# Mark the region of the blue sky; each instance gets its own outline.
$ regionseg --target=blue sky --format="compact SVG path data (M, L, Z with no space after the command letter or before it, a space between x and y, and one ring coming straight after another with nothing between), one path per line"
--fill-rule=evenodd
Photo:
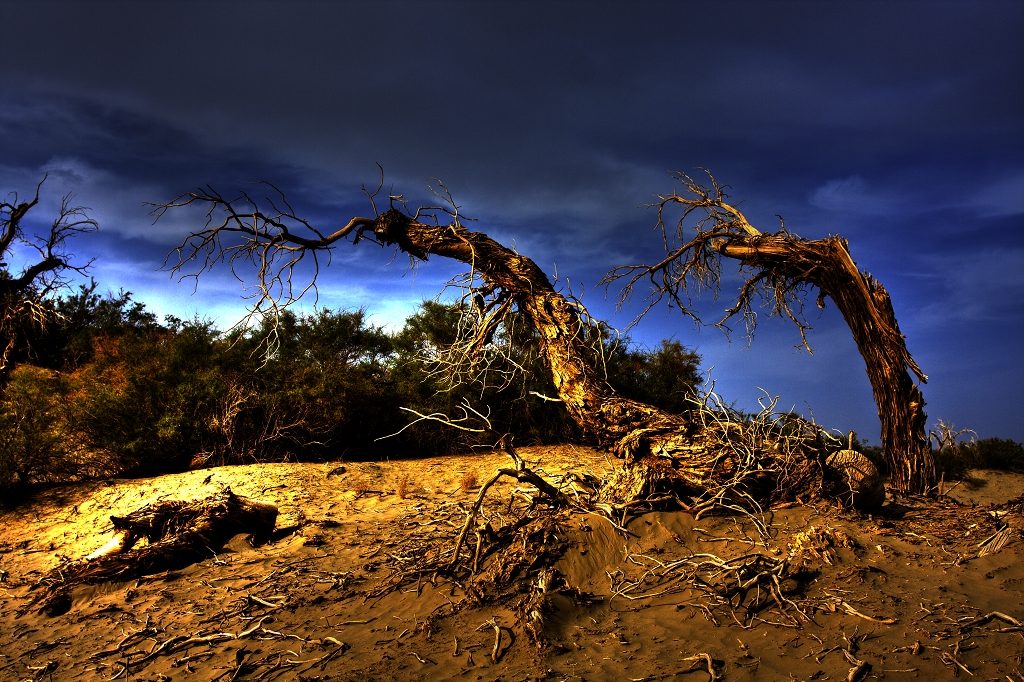
M988 435L1024 440L1019 395L1024 376L1019 340L1024 332L1024 53L1024 4L1015 1L757 2L387 2L16 2L0 0L8 30L0 54L0 190L27 193L48 172L39 220L70 190L101 224L101 231L74 244L76 254L97 258L92 273L104 289L128 289L157 312L212 317L225 327L242 315L241 286L225 271L205 276L195 293L159 269L168 250L195 223L195 216L179 213L154 224L148 206L207 182L228 193L266 179L284 188L303 213L329 227L370 211L359 187L377 182L377 162L384 166L389 187L425 203L432 179L443 178L480 229L515 247L573 286L596 315L622 327L633 317L596 283L613 266L656 259L659 244L649 203L675 187L671 172L710 168L753 222L769 232L782 214L789 229L810 239L836 233L847 236L856 262L888 286L911 351L931 379L923 388L929 415ZM834 306L811 313L813 356L799 350L795 329L764 316L754 342L691 325L672 311L657 311L631 333L642 344L673 337L701 352L722 396L742 407L753 407L762 387L788 407L877 443L879 428L862 362ZM409 271L407 260L369 244L340 247L321 281L320 304L335 308L365 307L382 324L399 324L420 299L435 297L458 266L434 260ZM729 289L700 303L709 320L731 300Z

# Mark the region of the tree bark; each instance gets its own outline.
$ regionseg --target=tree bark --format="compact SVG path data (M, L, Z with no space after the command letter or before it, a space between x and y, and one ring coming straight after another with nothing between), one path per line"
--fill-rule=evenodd
M748 221L740 210L726 201L726 190L707 172L708 186L702 185L684 172L676 175L683 186L683 192L659 196L657 224L662 233L666 254L658 263L620 266L605 276L605 284L626 278L620 300L627 298L637 283L650 283L649 306L667 298L684 314L699 322L701 317L690 306L689 287L719 289L722 280L721 259L725 257L738 260L746 276L735 305L727 310L720 326L741 312L750 334L757 323L752 301L760 297L772 303L772 313L789 319L798 328L805 347L811 350L805 334L809 328L802 315L804 286L810 284L819 290L817 305L823 308L825 297L833 298L849 327L865 363L882 426L882 442L889 465L892 486L901 492L927 494L933 490L936 471L925 434L924 400L913 378L926 383L927 379L908 351L885 288L868 274L860 272L850 256L846 241L839 237L808 241L786 231L785 226L775 234L764 234Z
M835 236L816 241L804 240L782 233L778 234L731 237L718 243L718 250L722 255L739 260L778 280L810 283L835 302L850 330L865 364L881 424L881 440L889 468L891 486L904 493L925 493L935 485L935 467L925 430L924 399L910 372L923 382L927 378L910 354L898 325L889 294L883 285L867 274L860 272L851 257L845 240Z
M477 325L444 360L457 378L471 373L464 366L486 365L490 343L500 323L516 309L539 334L541 349L555 388L573 421L624 460L624 466L603 486L602 497L609 503L629 506L639 500L677 501L692 508L740 504L748 508L767 500L834 493L830 488L835 478L826 463L829 448L838 450L816 425L791 415L777 415L770 408L749 421L716 404L684 417L615 394L600 372L603 358L601 331L579 303L557 292L539 266L481 233L467 230L458 218L458 207L448 195L449 208L434 208L429 223L419 220L423 209L411 217L393 208L374 218L355 217L333 232L322 232L294 213L281 191L268 185L275 197L266 199L271 211L266 213L246 192L232 200L207 187L182 196L157 210L203 204L211 218L205 227L187 236L177 248L178 263L172 268L180 273L195 266L202 273L226 261L247 260L258 268L259 276L250 315L274 315L315 285L315 275L307 287L295 287L296 265L307 255L330 250L351 234L355 245L369 232L379 244L393 244L414 258L425 259L432 255L455 259L470 266L468 299L478 316ZM686 311L678 294L691 274L713 280L721 255L714 245L731 242L739 230L758 235L737 210L721 201L720 187L714 197L695 185L701 193L697 201L689 201L686 215L697 209L708 211L696 238L685 243L655 266L626 266L623 271L637 273L626 290L642 276L665 278L656 291L670 296ZM762 279L757 276L742 289L747 298ZM756 242L766 258L772 241ZM752 248L754 242L736 242L735 249ZM452 218L450 224L439 224L441 212ZM866 457L860 472L874 468ZM732 257L759 255L735 250ZM855 499L878 499L878 495L857 495ZM839 473L842 483L860 485ZM877 481L877 476L865 476L858 480ZM664 198L662 207L678 198ZM896 370L885 365L880 372Z

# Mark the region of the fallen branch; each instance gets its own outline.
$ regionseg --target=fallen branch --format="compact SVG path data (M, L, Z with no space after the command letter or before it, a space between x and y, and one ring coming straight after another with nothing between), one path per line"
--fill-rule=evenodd
M899 621L895 619L887 618L877 618L869 616L857 610L844 600L839 600L835 603L846 613L875 623L886 624L895 624Z
M714 659L707 653L700 653L680 659L684 662L703 663L709 675L709 682L716 682L721 679L717 673ZM693 666L689 669L692 671L702 669L698 666Z
M992 611L971 621L960 626L961 631L963 631L986 624L994 620L999 620L1018 628L1024 628L1024 624L1019 620L1004 613L996 611Z

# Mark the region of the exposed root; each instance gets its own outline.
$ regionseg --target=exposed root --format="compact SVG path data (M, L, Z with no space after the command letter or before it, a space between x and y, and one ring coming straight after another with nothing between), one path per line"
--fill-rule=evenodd
M785 553L774 551L748 553L729 558L710 553L692 553L682 558L665 561L649 555L627 552L626 564L638 567L639 571L628 575L620 570L609 574L612 599L619 598L631 601L648 600L671 595L681 595L681 603L699 607L706 617L719 625L718 617L724 615L746 629L761 621L793 628L810 621L813 611L835 612L839 607L845 612L879 623L890 623L895 621L874 618L858 612L846 602L830 596L808 598L805 593L810 582L819 575L823 564L832 565L836 560L835 551L841 547L852 547L853 543L845 533L834 529L812 527L795 537ZM770 621L763 614L770 609L783 620Z
M765 505L787 501L837 497L844 505L872 511L883 503L886 495L879 471L867 457L850 449L842 450L843 442L814 423L796 415L776 411L778 398L766 394L760 399L761 411L751 416L741 415L712 391L691 399L691 430L682 433L675 421L660 426L649 419L614 444L614 450L626 459L623 465L601 488L599 501L624 514L637 514L653 509L684 509L698 516L711 512L763 514Z
M708 553L702 553L665 563L646 555L633 555L630 560L644 569L638 577L628 578L621 571L611 575L612 598L619 597L631 600L642 600L672 594L683 594L686 603L698 604L711 619L718 610L728 614L744 627L750 627L765 609L775 606L788 625L793 626L809 620L807 613L794 598L817 573L803 566L795 566L785 559L779 559L758 553L727 559Z
M459 534L448 569L450 571L454 570L460 559L460 556L468 534L478 516L488 490L503 476L511 477L521 482L529 483L535 486L544 497L552 504L558 506L566 506L569 502L563 493L526 466L523 460L509 443L503 439L501 446L513 461L515 469L501 468L496 471L488 481L483 484ZM478 568L479 553L482 542L479 534L483 531L478 529L478 542L471 572L475 574Z

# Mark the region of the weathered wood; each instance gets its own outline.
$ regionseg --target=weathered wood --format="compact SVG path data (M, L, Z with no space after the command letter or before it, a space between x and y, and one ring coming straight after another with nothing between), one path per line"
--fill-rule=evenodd
M847 241L834 235L821 240L805 240L783 232L763 235L737 235L721 241L716 247L722 255L739 260L758 271L758 276L782 284L788 291L803 283L810 283L834 301L847 324L865 364L881 424L881 440L890 469L890 486L904 492L925 493L935 486L936 471L925 430L924 398L913 377L923 382L928 379L909 352L897 322L889 294L883 285L868 274L860 271L850 256Z
M116 541L107 545L105 551L80 560L59 566L48 573L34 588L43 590L31 603L51 615L58 615L71 608L70 590L78 585L127 580L164 571L180 569L215 555L232 537L244 533L252 534L257 539L268 539L274 528L278 511L275 506L235 495L229 488L220 493L198 501L167 501L147 505L123 517L110 516L119 537ZM139 547L134 546L143 538L149 542Z
M839 494L850 506L865 510L871 510L879 507L885 502L885 489L883 481L876 468L866 456L854 450L846 449L832 454L825 460L828 467L841 475Z
M268 313L294 302L301 287L279 285L292 281L297 263L309 252L329 251L350 234L355 244L371 232L377 243L396 246L414 258L447 257L469 265L469 298L480 319L448 364L458 376L464 376L463 362L472 364L485 357L497 327L516 310L538 334L541 352L561 401L573 421L624 460L624 471L607 483L601 497L610 503L630 504L639 498L678 499L681 503L742 498L755 505L771 499L814 496L824 491L825 455L819 436L790 438L770 421L749 426L730 418L692 419L617 395L601 374L602 349L599 329L580 304L558 292L538 265L480 232L469 231L458 217L458 207L451 201L451 210L436 209L430 221L392 208L375 218L354 218L335 232L321 231L293 213L284 197L267 200L273 212L265 214L246 193L234 201L207 187L168 203L162 209L205 204L212 221L186 238L177 249L179 273L195 266L201 272L237 258L259 258L262 264L251 314ZM777 241L731 242L739 233L758 240L761 236L734 207L709 199L700 203L719 212L707 218L716 228L680 248L656 266L626 267L646 273L670 271L697 244L697 271L705 272L722 257L714 248L733 243L739 255L752 259L763 248L766 255ZM685 286L687 267L674 285ZM240 240L243 245L227 247L225 239ZM438 219L443 211L452 219L445 225Z

